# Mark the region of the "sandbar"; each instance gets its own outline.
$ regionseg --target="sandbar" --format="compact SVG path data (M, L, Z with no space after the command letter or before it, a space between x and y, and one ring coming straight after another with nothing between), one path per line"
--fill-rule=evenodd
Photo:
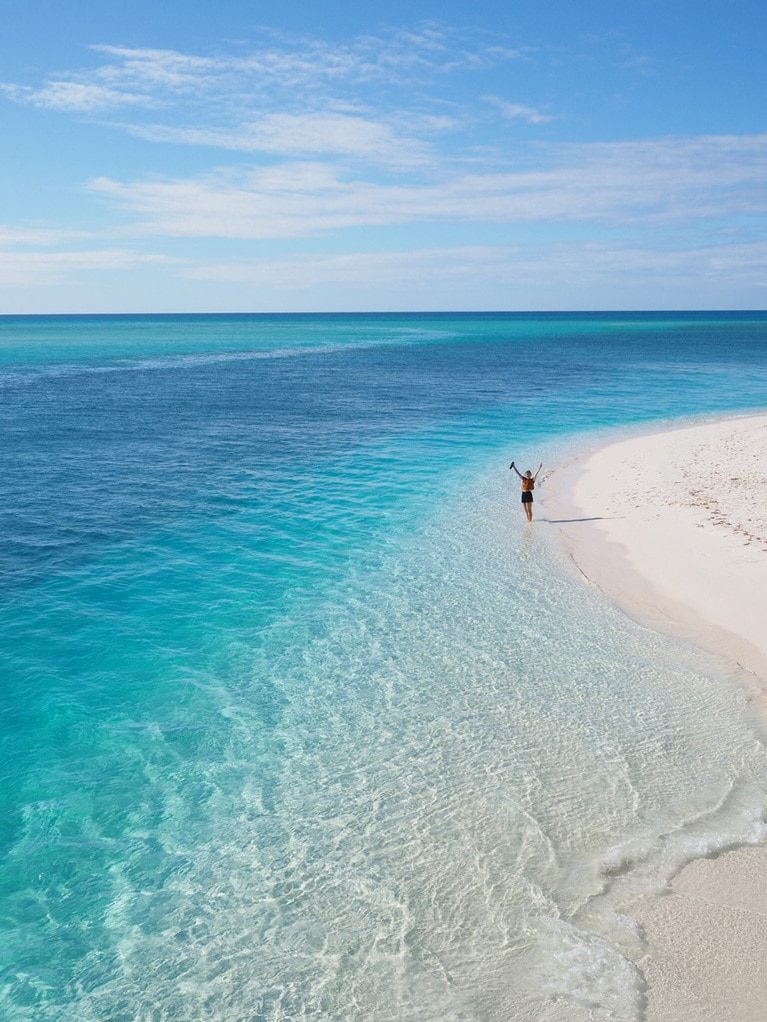
M704 422L623 439L586 453L549 477L541 510L561 531L570 556L586 578L643 624L668 632L739 665L757 719L767 726L767 414L762 413ZM767 849L761 846L736 849L686 865L671 881L664 896L645 897L628 907L645 934L646 955L639 964L648 985L646 1022L765 1022L767 1018Z

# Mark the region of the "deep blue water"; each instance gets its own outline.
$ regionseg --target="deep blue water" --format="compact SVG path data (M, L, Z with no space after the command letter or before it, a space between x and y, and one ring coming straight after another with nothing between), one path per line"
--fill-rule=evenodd
M539 1018L555 997L608 1018L637 1018L641 997L632 944L615 918L592 918L605 888L604 862L626 847L638 871L656 879L689 856L750 836L764 795L764 747L747 720L737 691L704 656L639 629L569 574L542 522L525 532L507 462L553 465L594 434L767 406L767 314L0 317L0 648L2 655L0 890L0 1015L18 1019L447 1019Z

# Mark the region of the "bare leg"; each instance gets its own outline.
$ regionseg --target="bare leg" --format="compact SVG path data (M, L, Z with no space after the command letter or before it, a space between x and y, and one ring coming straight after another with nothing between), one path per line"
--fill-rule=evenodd
M532 501L524 504L527 520L531 523L533 519L532 508Z

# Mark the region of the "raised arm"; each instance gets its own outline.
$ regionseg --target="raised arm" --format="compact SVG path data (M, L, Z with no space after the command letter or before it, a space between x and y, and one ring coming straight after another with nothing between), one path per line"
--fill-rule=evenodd
M522 479L525 477L519 471L516 467L515 463L513 460L510 465L510 469L513 469L520 479Z
M538 467L538 468L533 476L533 480L537 480L537 477L542 467L542 462L541 462Z

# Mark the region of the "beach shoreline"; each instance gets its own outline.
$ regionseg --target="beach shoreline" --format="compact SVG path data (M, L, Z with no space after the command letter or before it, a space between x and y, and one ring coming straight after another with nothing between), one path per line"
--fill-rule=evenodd
M757 731L767 732L767 631L763 624L767 587L767 413L732 416L621 439L587 451L550 475L541 508L547 522L556 525L567 554L586 579L642 625L671 635L719 657L743 688ZM620 907L640 925L645 951L637 964L647 985L646 1022L694 1022L727 1018L733 1022L756 1022L767 1017L767 967L763 964L767 933L767 846L759 845L731 849L688 863L671 879L666 891L644 896Z

